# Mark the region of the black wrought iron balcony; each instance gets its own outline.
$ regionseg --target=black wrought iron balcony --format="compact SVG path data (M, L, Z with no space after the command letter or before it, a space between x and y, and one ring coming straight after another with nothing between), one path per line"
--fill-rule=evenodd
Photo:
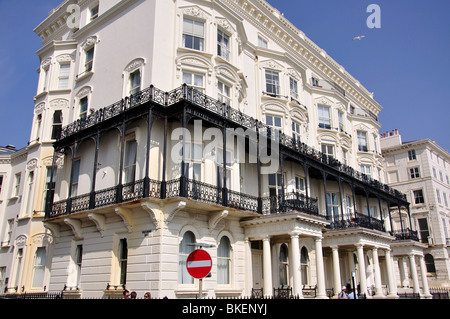
M331 229L343 229L355 227L360 227L377 230L385 232L385 227L383 221L373 217L361 214L357 212L353 214L345 214L342 219L342 216L327 216L327 220L331 221L330 222L330 226L326 226Z
M113 121L113 119L150 103L154 106L167 110L171 107L177 105L181 102L185 101L202 110L226 120L231 124L239 127L248 128L264 134L271 132L270 127L248 115L243 113L216 99L209 97L201 91L186 85L183 85L169 92L165 92L151 85L150 87L144 89L139 92L89 114L84 120L78 120L62 128L60 136L55 142L55 146L62 147L70 142L68 138L87 129L108 121ZM387 193L395 199L407 204L406 195L370 177L311 147L305 144L300 142L284 133L279 133L279 140L280 145L291 152L295 152L316 162L345 175L376 189L378 191Z
M281 213L289 211L298 211L307 213L313 215L319 215L318 204L318 199L316 198L306 197L304 194L296 192L289 192L282 196L282 195L267 197L262 198L262 214L272 214Z
M160 198L158 199L181 197L187 198L206 203L214 204L255 213L269 214L280 213L295 210L318 216L317 198L308 198L302 194L294 192L286 194L283 199L281 195L277 197L265 197L260 200L255 196L235 191L198 181L181 177L165 182L158 181L150 179L142 179L134 182L116 186L96 191L92 194L88 193L55 202L51 205L51 210L46 218L51 218L108 206L123 202L128 202L144 198Z
M419 232L408 229L406 230L398 230L392 231L390 232L392 236L393 236L397 239L395 240L410 240L419 241L418 233Z

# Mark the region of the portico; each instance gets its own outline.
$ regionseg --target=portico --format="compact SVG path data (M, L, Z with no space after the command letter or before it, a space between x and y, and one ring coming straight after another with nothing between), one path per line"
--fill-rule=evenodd
M323 218L298 212L288 212L290 213L265 215L251 220L241 221L241 225L244 227L247 240L247 253L252 254L246 258L247 262L246 273L247 278L245 295L251 295L253 288L263 288L263 296L272 296L274 288L287 286L292 287L292 294L302 297L302 285L317 285L317 298L326 298L325 275L322 250L322 229L329 223ZM259 246L259 252L262 247L262 263L258 262L258 249L252 250L252 243L263 242ZM261 266L263 282L262 287L255 280L255 272L261 272ZM303 265L301 260L314 256L310 266ZM301 255L306 251L308 252L308 256Z
M341 290L341 287L352 282L352 273L355 273L355 284L359 289L359 294L366 294L366 298L398 298L390 246L392 238L389 234L379 231L359 228L336 231L329 231L324 234L324 248L326 259L332 259L326 263L328 269L327 276L327 287L332 287L335 298ZM385 283L388 287L389 292L387 296L383 293L382 282L382 274L385 274Z

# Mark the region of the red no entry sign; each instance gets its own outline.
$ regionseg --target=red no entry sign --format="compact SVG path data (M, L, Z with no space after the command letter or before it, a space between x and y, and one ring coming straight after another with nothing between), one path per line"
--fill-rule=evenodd
M211 270L212 266L212 261L211 257L208 252L202 249L197 249L190 254L187 259L186 266L188 271L191 276L197 279L201 279L208 275Z

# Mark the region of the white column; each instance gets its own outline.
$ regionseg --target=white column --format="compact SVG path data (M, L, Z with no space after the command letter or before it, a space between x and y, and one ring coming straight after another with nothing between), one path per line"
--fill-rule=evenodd
M322 238L320 237L321 238L316 238L315 243L316 257L316 261L317 283L317 294L316 298L322 299L326 299L327 298L326 294L325 281L325 277L323 260L322 247Z
M397 286L394 275L393 268L393 263L391 253L391 249L387 249L385 252L386 260L386 264L388 280L389 290L388 298L398 298L397 291Z
M272 296L273 291L272 282L272 267L271 252L270 237L265 237L263 240L263 261L264 287L263 285L264 296Z
M252 272L253 267L252 262L251 241L247 238L245 238L245 246L246 252L245 250L246 256L245 254L246 266L246 280L245 278L246 286L246 291L248 296L251 296L251 294L253 286L253 270Z
M299 238L298 234L293 234L295 235L291 235L291 257L290 259L292 266L291 268L293 273L293 294L302 297L302 289L301 274L300 255Z
M406 274L405 262L404 257L399 257L398 260L400 274L401 286L403 288L405 288L409 287L409 281Z
M375 246L372 250L373 260L373 264L375 280L375 298L382 298L386 297L383 294L382 290L381 277L381 273L379 264L378 251L376 247Z
M419 284L416 265L415 258L414 254L409 254L410 268L411 275L413 280L413 291L414 293L418 293L420 292L419 288Z
M423 288L422 293L423 297L428 299L432 297L429 291L429 288L427 278L427 272L425 263L423 255L420 255L419 258L419 263L421 272L422 280L422 284Z
M357 246L356 244L357 250L358 262L360 277L360 294L365 294L367 295L367 288L366 273L364 255L363 245L362 244L358 244ZM366 296L369 297L371 297L370 296Z
M336 298L341 290L341 284L340 271L339 256L338 247L336 246L332 246L331 249L332 249L333 263L334 286L334 294Z

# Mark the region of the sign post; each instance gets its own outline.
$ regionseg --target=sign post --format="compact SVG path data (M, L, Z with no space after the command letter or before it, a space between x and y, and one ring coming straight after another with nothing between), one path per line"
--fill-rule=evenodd
M193 277L199 280L199 299L203 298L202 297L202 279L207 276L210 272L212 267L212 261L211 257L209 253L202 249L197 249L192 252L188 257L186 263L186 267L189 274Z

